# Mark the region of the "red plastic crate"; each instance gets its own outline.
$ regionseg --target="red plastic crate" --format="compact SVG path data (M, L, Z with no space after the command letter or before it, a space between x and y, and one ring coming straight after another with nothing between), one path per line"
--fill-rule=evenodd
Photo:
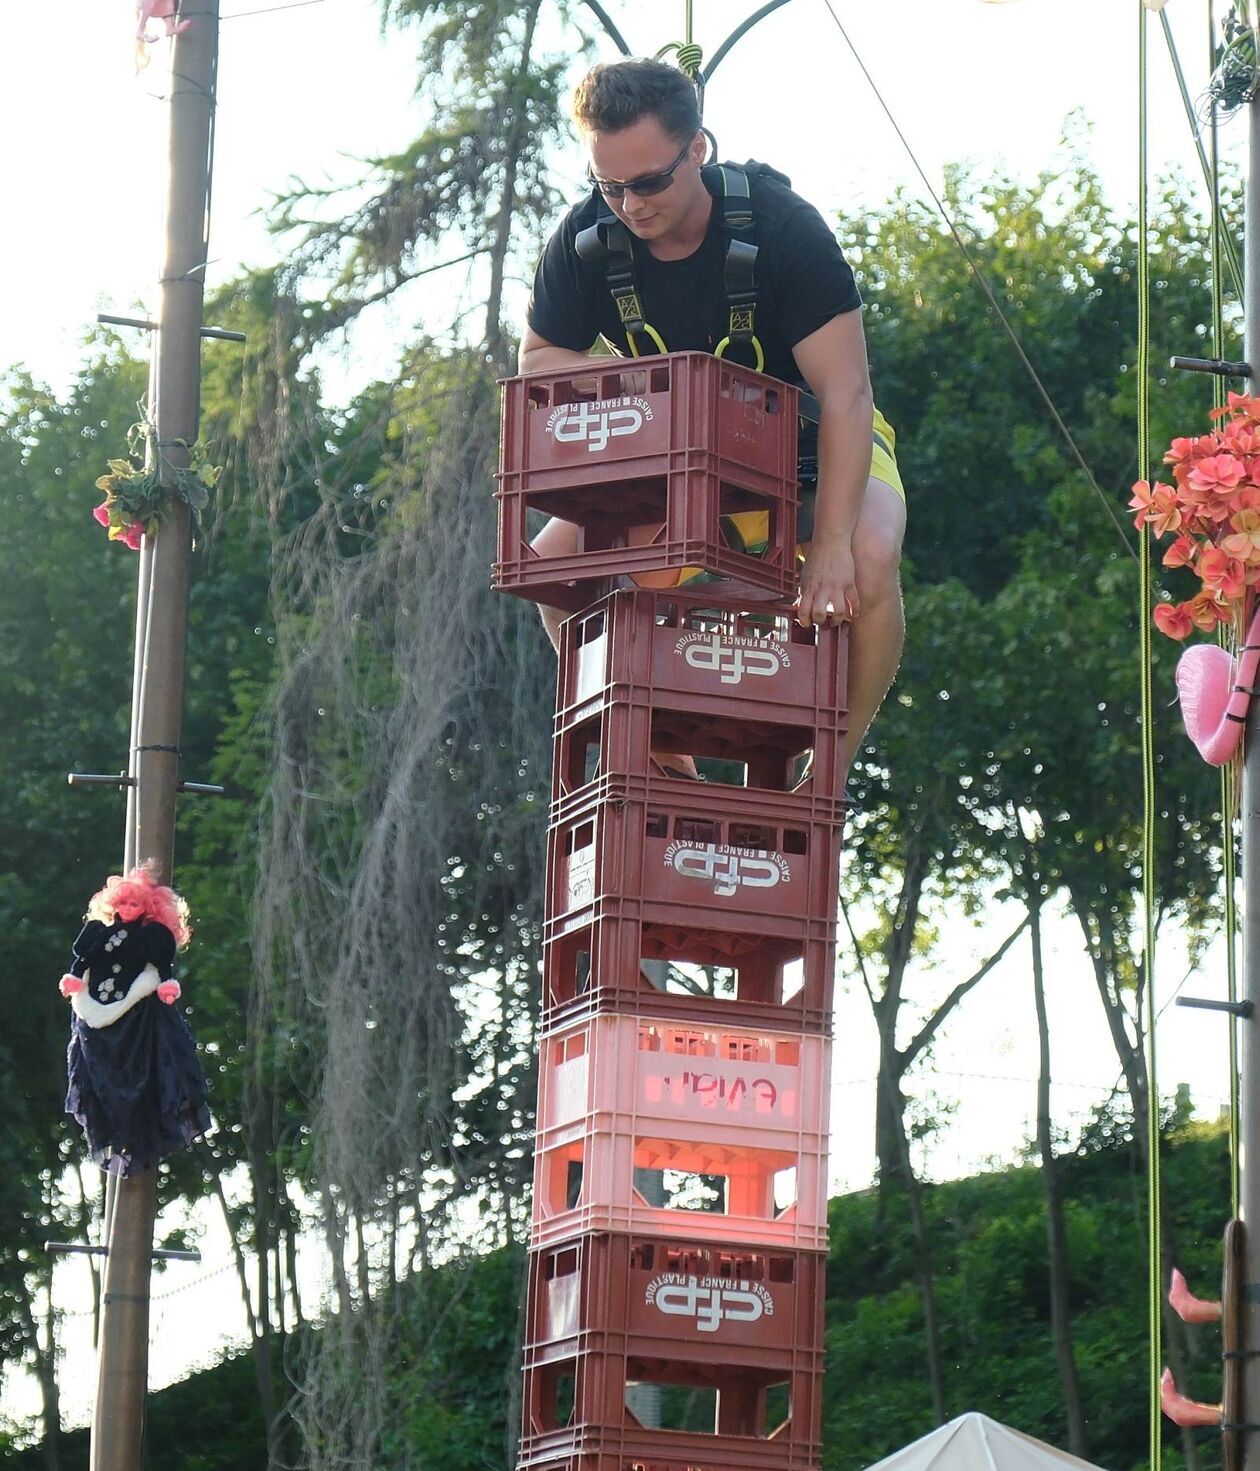
M547 1456L603 1447L610 1440L634 1461L680 1457L686 1465L793 1467L810 1464L821 1442L822 1347L761 1352L759 1363L734 1365L716 1357L711 1345L678 1345L668 1356L642 1357L601 1348L582 1349L570 1359L540 1358L528 1348L524 1355L523 1430L518 1464L536 1466ZM645 1427L626 1400L633 1386L662 1385L662 1429ZM691 1393L669 1400L669 1389L675 1385Z
M517 1471L821 1471L821 1443L782 1436L766 1441L746 1441L728 1437L706 1437L634 1427L616 1430L578 1428L571 1431L527 1437L518 1454Z
M749 1124L792 1151L813 1146L829 1127L830 1045L824 1037L793 1032L756 1031L720 1025L688 1025L655 1018L608 1014L582 1020L544 1036L540 1043L537 1132L552 1143L594 1130L639 1134L664 1131L740 1143Z
M495 588L562 607L581 608L590 591L569 586L576 581L696 567L772 597L791 598L796 592L797 390L776 380L701 353L679 353L644 364L538 374L504 381L499 482L499 551L493 579ZM579 526L581 549L568 557L541 557L530 547L529 512L543 512ZM763 556L751 556L728 545L719 529L722 515L763 509L769 517L769 541ZM627 545L633 527L660 527L659 537L645 545Z
M595 1128L540 1133L536 1138L531 1243L541 1247L589 1231L681 1235L717 1242L734 1238L755 1244L805 1250L827 1249L827 1134L801 1132L788 1143L781 1131L744 1123L738 1144L681 1123L669 1130L645 1124L643 1133ZM666 1203L651 1204L647 1195Z
M668 471L670 455L685 451L709 453L727 479L751 489L796 486L798 392L792 385L706 353L690 350L632 363L624 359L592 359L580 369L553 370L502 380L500 476L521 476L529 489L570 489L650 478Z
M669 1357L679 1342L702 1346L716 1361L728 1366L765 1363L765 1353L822 1347L826 1253L758 1248L749 1245L592 1233L530 1253L525 1342L535 1361L571 1358L598 1339L636 1358Z
M601 1013L629 1013L732 1027L771 1028L828 1036L831 1031L836 923L762 917L751 925L734 916L729 927L707 929L691 922L692 910L675 920L671 906L621 898L596 901L587 912L545 922L542 1025L549 1031L581 1018Z
M736 794L742 803L762 792L820 797L837 804L843 800L846 773L842 764L842 739L847 722L845 712L818 710L806 724L749 718L734 705L725 715L688 708L685 695L665 695L657 705L650 690L641 685L627 694L618 693L601 701L589 701L556 717L552 785L553 802L578 795L598 776L648 778L677 790L685 779L664 776L652 763L653 752L681 753L734 765L708 769L705 782L690 785Z
M676 927L719 928L730 925L782 935L784 922L832 922L837 915L843 805L837 800L805 793L789 794L653 776L635 778L615 774L599 778L553 806L548 838L546 913L551 921L581 916L602 899L634 899L643 905L643 918Z
M787 606L754 608L695 592L657 592L627 589L612 593L596 605L568 618L562 626L557 707L568 725L602 701L646 694L648 704L715 716L813 726L818 711L846 711L848 625L822 629L800 626Z

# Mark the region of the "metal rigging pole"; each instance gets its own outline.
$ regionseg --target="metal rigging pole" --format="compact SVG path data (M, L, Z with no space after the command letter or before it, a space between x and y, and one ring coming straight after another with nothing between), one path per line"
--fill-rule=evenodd
M1241 1078L1239 1117L1239 1213L1245 1229L1244 1276L1242 1287L1242 1344L1250 1349L1260 1348L1260 700L1253 700L1246 723L1242 781L1243 971L1244 1014L1240 1052ZM1245 362L1260 364L1260 98L1258 94L1248 102L1249 160L1245 199L1244 271ZM1260 1414L1260 1357L1252 1355L1243 1359L1243 1419L1254 1422ZM1260 1435L1248 1433L1243 1440L1243 1465L1250 1471L1260 1471ZM1255 391L1254 379L1248 390Z
M166 233L151 377L151 413L160 463L171 468L188 464L186 447L198 439L200 357L218 45L219 0L199 0L191 27L174 38L170 83ZM184 678L191 532L189 506L172 494L159 534L143 543L140 558L124 866L128 868L152 858L159 883L171 882ZM148 1360L150 1272L156 1202L156 1167L110 1181L96 1401L91 1432L91 1471L138 1471L142 1464Z

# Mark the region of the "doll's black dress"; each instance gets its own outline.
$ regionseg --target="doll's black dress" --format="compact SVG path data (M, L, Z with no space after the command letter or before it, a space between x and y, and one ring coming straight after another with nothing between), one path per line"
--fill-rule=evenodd
M105 923L90 920L74 943L71 973L88 981L84 990L71 995L72 1021L67 1057L68 1084L65 1108L84 1128L93 1161L122 1176L154 1164L210 1130L205 1081L191 1030L179 1006L163 1003L156 994L158 983L172 978L177 945L170 930L157 922Z

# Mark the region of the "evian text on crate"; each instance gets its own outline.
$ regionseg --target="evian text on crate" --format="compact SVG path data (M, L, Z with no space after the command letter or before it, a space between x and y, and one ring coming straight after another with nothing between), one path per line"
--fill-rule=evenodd
M718 672L722 683L739 685L746 674L751 676L772 677L791 666L787 647L780 642L727 636L715 632L710 634L691 633L679 639L675 647L675 653L681 655L690 668Z
M777 1107L779 1099L778 1089L772 1079L759 1077L749 1081L742 1077L729 1078L714 1072L701 1072L688 1069L677 1078L667 1075L659 1079L660 1086L681 1103L693 1097L704 1107L715 1108L720 1104L735 1112L746 1105L759 1112ZM645 1089L651 1102L656 1102L654 1084L657 1080L651 1078Z
M695 1318L701 1332L716 1332L723 1321L751 1323L774 1313L774 1299L761 1284L744 1281L734 1283L724 1279L677 1273L662 1273L648 1283L645 1292L646 1304L667 1315Z
M740 887L771 888L791 880L790 865L781 853L722 845L675 840L665 850L663 863L681 876L711 883L715 894L721 897L731 897Z
M558 443L586 443L588 452L594 453L604 449L611 438L633 434L653 418L652 406L642 398L621 397L561 406L553 410L546 421L546 429Z

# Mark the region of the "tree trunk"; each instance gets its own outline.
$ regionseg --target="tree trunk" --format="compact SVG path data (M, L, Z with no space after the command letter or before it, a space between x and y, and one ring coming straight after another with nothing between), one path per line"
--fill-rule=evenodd
M502 299L506 262L510 239L520 155L527 136L528 114L523 95L528 82L533 42L541 0L533 0L526 12L519 65L512 89L513 116L505 142L503 179L491 237L491 274L487 302L485 338L487 352L497 371L506 371L505 350L502 321Z
M61 1471L60 1442L61 1432L59 1394L56 1372L56 1356L51 1287L51 1264L44 1284L47 1300L45 1319L47 1347L41 1343L34 1301L24 1277L22 1278L18 1305L27 1344L34 1358L34 1369L41 1396L42 1448L46 1471Z
M1039 1072L1037 1094L1037 1137L1046 1202L1052 1338L1067 1419L1069 1451L1083 1460L1089 1459L1087 1423L1073 1343L1070 1298L1070 1269L1061 1183L1054 1151L1051 1123L1050 1096L1051 1075L1049 1033L1045 994L1040 919L1041 906L1038 877L1029 876L1029 910L1034 991L1039 1043Z
M81 1165L76 1161L74 1167L79 1199L79 1231L85 1244L92 1245L92 1230L95 1212L92 1203L88 1198ZM101 1300L101 1276L96 1256L88 1254L85 1259L88 1265L92 1291L93 1317L93 1348L98 1347L99 1339Z
M923 1188L914 1171L909 1150L909 1142L904 1126L904 1118L899 1118L900 1169L899 1173L910 1209L915 1241L915 1267L923 1317L927 1369L935 1423L943 1426L947 1418L938 1311L935 1294L933 1253L923 1200Z
M928 873L928 861L916 842L907 855L897 909L885 949L885 974L882 995L871 1000L879 1037L879 1082L877 1086L875 1138L881 1193L895 1179L902 1167L905 1100L900 1087L904 1064L895 1041L905 975L913 949L913 939L924 886Z
M1113 979L1117 972L1117 943L1109 925L1105 927L1088 899L1069 886L1070 903L1083 933L1107 1023L1133 1109L1135 1134L1141 1159L1145 1161L1147 1153L1147 1081L1145 1060L1142 1050L1141 1010L1139 1005L1137 1023L1129 1016ZM1130 1037L1128 1027L1135 1025L1136 1038ZM1092 927L1093 923L1100 925L1097 934Z

